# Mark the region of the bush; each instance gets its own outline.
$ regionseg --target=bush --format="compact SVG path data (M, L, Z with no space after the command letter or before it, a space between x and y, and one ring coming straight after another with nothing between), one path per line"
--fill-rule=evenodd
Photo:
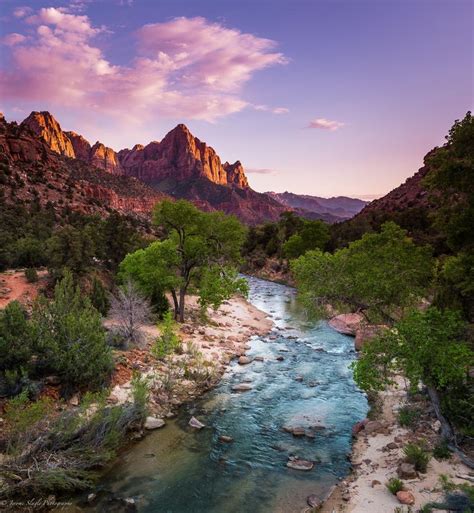
M429 460L430 460L430 455L422 445L417 444L413 443L410 443L405 446L404 451L406 458L407 462L413 464L416 470L423 473L426 473Z
M107 314L110 307L110 303L107 292L101 280L94 276L92 284L92 289L89 297L94 308L105 317Z
M36 283L38 280L38 275L36 269L32 268L27 268L25 271L25 276L26 280L30 283Z
M389 479L389 480L386 484L387 489L394 495L398 492L402 490L403 490L403 482L399 479L394 477Z
M451 455L451 451L449 450L447 442L444 440L437 444L433 450L433 456L438 460L445 460L450 459Z
M420 414L418 410L411 408L407 406L403 406L399 411L398 416L398 421L401 427L412 427L418 419Z
M56 285L53 300L49 303L43 297L36 303L33 315L34 331L44 359L44 364L53 372L61 376L62 383L72 388L85 387L94 389L102 386L113 369L113 361L110 347L106 344L105 332L101 322L101 316L91 304L88 298L81 295L79 288L74 286L71 273L66 272L64 278Z
M169 310L164 316L163 321L160 326L161 330L161 335L155 342L151 349L152 354L158 359L162 358L171 353L177 350L181 347L181 341L179 337L176 333L176 322L174 321L172 313Z

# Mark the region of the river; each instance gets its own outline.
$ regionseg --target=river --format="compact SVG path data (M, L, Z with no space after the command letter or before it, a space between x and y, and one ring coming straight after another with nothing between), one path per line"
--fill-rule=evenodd
M349 365L355 356L353 339L335 332L324 322L307 322L296 301L294 288L254 278L248 278L250 289L249 300L273 319L275 328L266 337L253 337L248 355L264 357L263 361L253 361L248 365L231 364L219 385L196 402L182 407L177 418L167 422L165 427L152 433L124 453L103 479L100 486L112 492L114 496L133 498L139 513L289 513L305 511L307 495L314 494L323 496L331 486L348 473L352 425L367 414L367 401L354 383ZM290 455L314 461L316 466L310 471L291 470L285 466ZM282 430L283 426L304 427L313 437L296 437ZM205 429L197 432L187 425L192 414L205 424ZM232 392L232 386L243 381L251 384L252 390L245 392ZM218 441L221 434L234 438L232 444ZM98 502L93 511L108 511L106 504Z

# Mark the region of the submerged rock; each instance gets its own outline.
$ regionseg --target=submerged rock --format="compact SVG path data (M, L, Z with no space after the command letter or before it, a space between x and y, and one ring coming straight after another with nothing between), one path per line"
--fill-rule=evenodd
M240 392L252 390L253 387L249 384L245 383L241 383L233 386L232 385L232 390L235 391Z
M232 437L225 435L220 435L219 437L219 441L226 443L232 443L234 441Z
M292 458L290 457L289 461L287 463L287 467L296 470L304 471L308 471L312 469L314 467L314 463L310 461L302 459L296 458Z
M197 419L193 416L188 423L191 427L199 430L204 428L206 426Z
M319 508L322 504L322 502L317 495L313 494L312 494L307 497L307 504L312 508Z
M166 422L162 419L155 417L150 416L148 417L147 417L144 424L144 428L148 430L152 430L160 428L164 426Z

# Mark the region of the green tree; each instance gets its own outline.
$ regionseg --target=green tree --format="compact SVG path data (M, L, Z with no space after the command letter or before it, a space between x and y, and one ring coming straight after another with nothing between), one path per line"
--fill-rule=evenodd
M92 305L101 315L106 316L110 307L110 303L107 291L104 286L101 280L100 281L95 275L92 282L92 286L90 294L90 300Z
M360 240L353 242L346 248L338 250L333 254L311 251L292 262L291 268L296 280L300 296L309 307L323 307L328 303L344 308L361 311L374 320L382 320L389 322L398 316L401 308L411 305L425 293L431 279L433 263L428 248L416 246L403 230L394 223L390 222L382 226L380 233L367 233Z
M154 212L154 224L162 228L165 233L165 240L153 243L147 248L127 256L120 267L120 276L135 279L148 294L157 289L170 291L173 301L176 318L183 322L185 313L185 299L190 287L194 287L199 291L204 284L207 270L217 266L227 277L224 294L220 294L220 300L214 293L212 303L216 305L231 294L241 289L241 282L237 279L236 274L231 275L228 271L240 262L240 249L245 237L245 229L235 217L218 212L204 213L186 200L172 201L165 200L156 206ZM209 291L208 287L202 289Z
M26 370L29 365L34 352L34 347L31 327L28 322L25 310L17 301L13 301L8 304L4 310L0 310L0 371L8 371L19 372L24 369Z
M380 391L390 384L394 375L400 372L409 379L412 388L416 389L420 383L426 385L435 410L443 424L444 436L453 440L453 434L449 424L442 415L441 406L443 400L455 401L459 388L472 390L472 380L469 376L469 369L474 365L474 354L466 340L466 326L458 312L448 310L443 312L432 306L426 312L412 311L392 329L384 332L368 344L364 345L359 359L353 364L355 382L365 391ZM471 391L471 400L469 408L464 412L468 425L474 421L474 410Z
M49 302L43 297L39 298L34 308L33 317L34 328L37 344L43 356L43 363L53 372L60 376L63 384L72 388L80 387L97 388L102 385L110 374L113 367L111 351L106 342L105 331L101 322L101 316L91 304L88 298L82 295L79 288L74 286L72 274L67 270L62 280L56 284L53 300Z

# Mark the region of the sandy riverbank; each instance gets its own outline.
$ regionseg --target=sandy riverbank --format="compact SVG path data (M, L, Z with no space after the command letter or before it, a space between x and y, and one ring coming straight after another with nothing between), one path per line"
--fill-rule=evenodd
M381 408L376 421L380 424L371 434L362 429L355 437L352 454L353 473L338 485L320 511L324 513L394 513L397 507L404 507L401 511L409 511L386 488L386 482L393 477L397 477L397 468L404 459L403 447L410 442L417 442L424 440L432 448L440 439L438 431L440 425L433 416L428 421L425 417L409 430L400 426L397 419L399 409L408 402L407 394L401 381L400 386L381 393L379 397ZM473 474L454 454L449 460L437 460L431 457L426 474L419 473L415 479L403 479L405 489L413 494L415 502L412 507L415 512L427 503L442 500L443 494L439 479L442 474L455 484L470 483L456 476ZM425 411L430 407L425 403L417 405Z
M130 382L133 371L138 371L149 378L150 388L150 414L159 418L171 417L179 405L195 398L216 384L232 359L244 355L249 346L249 341L252 336L265 334L271 330L272 322L265 314L252 305L242 297L235 297L225 302L217 311L208 310L209 322L204 324L199 314L199 309L196 297L189 297L187 304L187 313L186 322L179 327L179 334L182 341L182 351L158 361L150 353L151 346L160 333L158 326L150 324L142 327L144 342L141 346L127 351L118 352L117 357L118 362L113 379L113 388L109 398L111 403L121 403L129 399L131 388ZM113 319L109 319L106 324L113 324Z

